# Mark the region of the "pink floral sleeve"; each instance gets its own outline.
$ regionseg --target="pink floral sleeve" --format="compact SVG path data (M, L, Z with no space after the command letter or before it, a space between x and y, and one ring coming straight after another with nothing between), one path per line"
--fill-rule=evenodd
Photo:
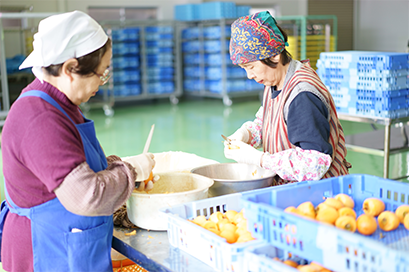
M257 149L258 148L262 147L262 139L261 135L263 120L263 107L261 106L257 112L254 121L249 121L243 124L244 127L248 129L251 133L252 137L250 144L252 146Z
M262 167L271 170L285 180L295 180L299 181L312 180L320 180L328 170L332 162L332 159L330 155L319 152L315 150L304 150L297 147L294 149L290 149L280 152L274 154L264 153Z

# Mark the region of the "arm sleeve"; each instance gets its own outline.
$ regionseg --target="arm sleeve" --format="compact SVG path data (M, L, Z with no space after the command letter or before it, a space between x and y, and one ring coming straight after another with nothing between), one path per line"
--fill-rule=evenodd
M86 216L95 216L110 215L124 204L131 194L135 186L135 182L136 174L132 167L128 163L116 160L110 163L107 169L96 173L90 168L86 162L81 164L69 173L59 187L55 189L55 193L63 206L69 211L76 214ZM128 183L120 182L126 179Z
M250 145L257 149L261 147L263 142L262 143L262 138L263 110L263 106L261 106L257 112L256 114L256 118L252 121L245 122L243 125L246 128L251 132L252 137L250 143Z
M330 127L328 119L328 110L324 103L314 94L310 92L301 92L294 98L289 107L287 122L288 135L289 139L292 144L305 150L315 150L332 156L333 150L331 144L329 143Z
M318 180L322 178L328 170L332 162L331 156L314 150L305 150L297 147L294 149L288 149L274 154L264 153L263 158L262 167L271 170L285 180L295 180L299 181L312 180Z

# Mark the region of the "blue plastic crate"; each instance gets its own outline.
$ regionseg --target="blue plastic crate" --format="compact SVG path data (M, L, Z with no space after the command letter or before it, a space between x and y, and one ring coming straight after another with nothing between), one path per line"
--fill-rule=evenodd
M200 41L196 40L191 40L193 41L186 41L182 42L182 52L190 53L197 52L201 49L203 45Z
M236 7L236 16L239 17L246 16L250 14L250 12L251 6L245 6L239 5L237 6Z
M191 92L198 92L202 90L204 90L205 86L203 81L199 79L184 79L183 81L183 85L184 91Z
M371 97L363 97L351 95L347 94L348 95L340 94L332 94L336 107L345 108L354 107L358 110L375 110L375 112L392 111L402 109L408 109L408 97L404 96L375 98Z
M165 93L173 93L175 89L173 81L163 81L159 82L150 82L147 84L148 88L148 93L162 94Z
M123 97L128 96L137 95L141 94L141 85L138 83L122 83L116 84L115 82L114 87L114 96Z
M385 91L383 90L391 91L396 90L405 89L409 87L409 78L406 76L398 76L400 77L386 75L378 77L374 76L352 76L338 75L334 75L329 77L321 77L321 80L327 87L332 89L337 88L343 88L360 89L380 91Z
M207 89L211 92L216 93L222 93L224 90L229 93L230 92L234 92L247 91L246 87L247 87L246 83L246 79L235 79L233 80L226 80L225 82L225 86L223 86L223 81L221 80L205 80L205 84L206 88Z
M146 41L147 48L148 47L172 47L174 46L174 42L173 40L169 40L161 39L163 40Z
M229 38L231 35L231 28L230 26L226 26L223 28L222 28L219 26L209 26L211 27L207 27L203 28L203 37L207 39L219 39L222 37L224 37ZM224 31L224 35L222 35L222 30Z
M114 69L137 68L138 67L139 67L140 62L139 61L139 57L135 56L124 56L122 57L114 57L112 58L112 62Z
M398 272L408 271L409 263L409 232L401 224L397 229L382 236L379 228L374 234L367 236L338 229L333 226L306 219L283 211L288 206L297 206L303 202L310 201L316 206L328 197L333 197L341 192L350 195L355 201L355 211L359 216L362 212L362 205L365 198L376 197L383 200L386 210L395 211L398 206L409 203L409 184L368 175L359 175L355 174L316 181L309 181L273 187L268 190L256 191L245 194L241 198L249 228L255 237L264 240L272 245L284 250L288 250L299 257L319 262L326 267L340 272L349 271Z
M254 80L247 79L246 82L246 89L249 91L263 91L265 87L263 84L258 83Z
M145 39L148 41L154 41L163 39L168 40L172 40L174 37L173 33L145 33Z
M201 58L201 54L197 53L191 53L189 54L184 54L183 59L184 64L187 65L197 65L201 63L202 62Z
M140 80L140 73L139 69L125 69L123 70L114 70L113 74L113 78L114 84L118 83L131 82L139 82Z
M373 109L369 109L359 108L359 109L355 106L346 108L337 106L336 109L338 113L344 113L352 115L367 117L376 117L389 118L393 119L406 117L409 116L409 111L407 108L403 108L395 110L380 111L376 111Z
M132 27L132 28L114 29L113 28L111 33L113 42L114 43L118 41L119 42L129 42L133 41L134 42L138 40L139 40L140 27Z
M188 27L190 28L186 28L181 31L181 35L182 39L198 39L200 37L201 33L201 28L197 27Z
M222 62L225 61L226 65L233 65L232 61L231 61L229 53L213 53L211 54L204 54L204 63L209 66L218 66L222 65Z
M203 76L204 76L204 72L202 68L201 67L197 65L198 66L186 66L183 68L184 72L184 77L189 78L199 78Z
M171 67L174 65L174 55L172 54L167 53L163 53L161 54L147 54L146 56L147 64L150 66Z
M289 257L290 253L275 247L267 243L264 243L256 246L249 247L244 250L244 267L243 271L254 272L295 272L300 271L283 263L275 260L272 258L277 258L281 260L281 261L289 259L299 264L299 265L303 265L309 263L305 260L294 256Z
M171 26L147 26L145 29L146 32L153 33L163 33L161 34L168 33L166 34L172 33L174 32L174 28Z
M217 79L222 79L223 74L223 70L222 67L216 67L218 66L213 67L211 66L205 68L205 73L206 79L216 80ZM236 66L232 67L226 67L226 78L246 78L246 74L245 70L240 67Z
M368 69L360 68L362 69L352 68L348 69L342 68L332 68L326 67L318 60L316 65L318 69L317 68L317 72L320 77L326 77L342 75L347 76L374 76L378 77L385 76L409 76L409 69L400 69L396 70L392 69L384 69L380 70L372 69Z
M131 42L133 43L127 42L119 42L117 43L113 43L112 46L112 51L114 56L123 55L138 55L140 51L139 43L137 42Z
M172 47L147 47L145 50L147 54L156 54L169 53L173 53L174 48Z
M172 67L151 67L147 69L147 76L149 81L158 80L170 80L174 78L174 68Z
M390 70L408 69L409 67L408 58L409 54L407 53L381 52L363 51L339 51L335 52L324 52L320 53L320 60L323 66L327 68L342 68L346 69L353 68L359 69Z
M175 20L183 21L187 21L198 20L199 18L199 5L197 4L184 4L182 5L175 5L174 8L174 16Z
M204 41L204 51L207 53L215 53L222 52L229 49L229 40L224 41L223 43L219 40L206 40L208 41ZM222 49L222 44L225 47L223 48Z
M222 18L235 18L237 17L236 10L236 4L233 2L208 2L200 4L199 9L199 16L201 20L221 19Z

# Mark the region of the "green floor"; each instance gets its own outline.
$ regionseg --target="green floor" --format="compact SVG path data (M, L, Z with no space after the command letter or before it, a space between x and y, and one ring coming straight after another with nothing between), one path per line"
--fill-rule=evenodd
M230 162L224 156L221 134L229 135L245 121L252 120L261 103L256 98L243 101L234 101L231 107L224 106L220 99L198 99L182 99L179 104L173 105L166 99L141 102L125 105L114 105L115 113L113 117L105 117L102 108L93 108L86 114L87 118L94 119L98 138L107 155L114 154L123 157L141 153L152 124L155 124L155 130L149 152L156 153L170 151L183 151L221 162ZM383 157L351 152L348 152L347 159L353 166L350 173L364 173L379 176L383 175ZM408 172L409 152L391 156L390 164L390 177L405 176ZM372 130L370 124L365 124L343 121L342 124L346 135ZM4 199L3 187L0 195Z

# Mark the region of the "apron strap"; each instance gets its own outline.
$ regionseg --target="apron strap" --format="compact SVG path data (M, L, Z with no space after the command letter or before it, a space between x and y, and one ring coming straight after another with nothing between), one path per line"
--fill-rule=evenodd
M74 122L69 116L57 102L50 96L48 94L38 90L30 90L32 91L28 91L21 95L20 95L18 99L29 96L34 96L39 97L43 99L58 109L67 116L67 117L71 122L75 124Z
M23 208L19 207L13 202L8 193L6 186L6 181L4 184L4 192L6 200L6 201L5 205L8 206L9 210L13 213L17 214L20 216L24 216L28 218L30 218L30 208Z

